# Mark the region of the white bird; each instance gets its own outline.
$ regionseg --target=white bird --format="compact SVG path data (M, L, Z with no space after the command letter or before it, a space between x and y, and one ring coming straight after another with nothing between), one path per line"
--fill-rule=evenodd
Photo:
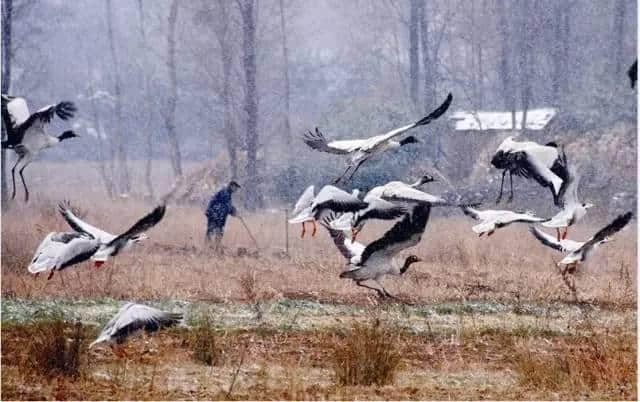
M19 173L25 192L25 201L29 200L29 192L23 176L23 171L34 159L40 151L56 145L66 139L79 137L74 131L70 130L65 131L57 137L50 135L46 132L45 127L56 115L63 120L71 118L77 109L72 102L61 102L55 105L49 105L30 115L25 99L18 97L14 97L1 94L1 110L3 121L7 134L7 140L1 142L2 149L13 149L18 157L16 162L12 168L12 180L13 186L12 199L16 196L15 178L15 170L20 164Z
M342 140L328 142L317 127L314 134L310 131L303 136L303 141L310 147L316 150L324 152L342 155L351 155L345 172L333 182L337 183L350 172L349 180L364 162L377 155L391 149L396 149L408 144L420 142L413 136L407 137L400 141L394 139L409 130L415 127L428 124L439 117L446 112L452 101L452 95L449 94L444 103L427 116L417 122L400 127L383 134L364 139Z
M421 184L423 184L424 177L416 183L409 184L399 181L395 181L389 182L384 185L375 187L366 194L375 196L388 201L400 203L410 206L420 203L427 203L433 206L444 206L453 205L453 204L440 197L429 194L416 188Z
M143 330L149 333L178 324L183 318L183 313L174 313L162 311L148 306L129 302L125 304L111 320L105 326L96 340L89 345L89 349L100 342L108 342L115 353L122 357L125 353L123 349L119 350L115 349L113 345L120 345L124 343L127 338Z
M587 209L593 207L593 204L580 202L577 194L579 179L572 167L569 173L567 188L563 198L563 209L546 222L542 223L543 226L552 228L556 228L557 240L566 239L568 232L568 227L574 224L583 218L587 214ZM565 232L561 235L559 228L565 228Z
M51 279L55 271L60 271L72 265L88 260L101 246L101 242L90 234L73 232L51 232L46 236L37 249L28 267L28 271L36 276L42 272L51 271L47 279Z
M402 189L410 188L415 189L424 184L436 180L431 176L426 174L413 184L407 185L401 182L390 182L383 186L378 186L369 191L366 195L363 200L369 204L367 208L361 210L353 213L346 213L340 216L331 222L332 229L346 231L351 230L351 240L354 241L366 222L371 219L392 220L400 217L406 213L409 206L408 199L413 194L413 201L417 198L423 200L428 199L436 203L441 200L422 192L407 194L405 198L399 198L403 193Z
M482 222L472 227L472 230L479 235L479 237L487 233L487 236L491 236L497 229L504 227L516 222L531 223L543 222L548 219L536 217L534 213L530 211L523 213L518 213L506 210L487 210L481 211L475 208L468 206L462 206L461 208L465 215L469 216L474 219Z
M408 270L411 264L422 260L414 255L407 256L402 265L396 265L394 258L400 251L418 244L425 230L432 207L427 203L415 205L407 214L379 239L365 246L345 238L345 232L331 229L329 221L324 223L339 250L348 261L352 269L342 272L339 277L352 279L357 285L374 290L382 297L393 297L382 285L379 281L382 276L387 275L401 276ZM380 288L371 287L363 283L368 280L374 281Z
M351 194L334 186L326 185L320 191L317 195L313 195L314 186L311 186L306 189L296 204L294 211L294 217L288 221L292 224L303 223L302 237L305 233L304 222L313 222L313 229L312 236L315 236L316 230L315 221L321 220L324 215L331 212L354 212L365 208L369 205L358 198L359 190L354 190Z
M511 135L501 143L491 161L492 166L503 170L500 191L496 204L501 201L505 174L509 172L511 191L508 202L513 199L513 187L512 174L536 180L541 186L550 188L553 195L555 205L561 206L561 197L563 190L563 184L567 179L566 159L563 152L558 152L558 145L554 142L550 142L544 145L529 141L521 142L515 141Z
M56 271L60 271L70 266L92 259L96 267L101 266L108 257L117 255L120 251L147 238L143 232L156 224L164 216L165 206L160 206L140 220L124 233L118 236L108 233L85 222L74 215L69 208L67 203L59 204L59 211L67 222L76 232L52 232L48 234L38 247L27 270L36 276L42 272L51 271L47 279L51 279Z
M573 273L580 263L584 262L590 253L600 245L610 241L612 236L626 226L633 216L633 212L628 212L617 217L610 223L585 242L578 242L565 239L557 240L552 236L545 233L533 227L530 228L532 234L542 243L547 246L562 252L569 252L558 264L558 266L565 266L568 273Z

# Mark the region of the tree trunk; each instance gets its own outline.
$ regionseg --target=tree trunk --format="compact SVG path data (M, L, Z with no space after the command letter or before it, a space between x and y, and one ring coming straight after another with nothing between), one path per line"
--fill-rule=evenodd
M423 5L422 0L411 0L410 5L409 43L409 77L410 97L416 109L419 101L418 97L419 77L419 19L420 9Z
M109 44L113 62L112 69L114 76L115 115L116 125L116 135L114 136L116 143L116 158L118 162L119 178L118 177L120 193L128 194L130 190L130 178L127 164L126 145L124 142L124 136L122 130L122 99L121 86L117 53L115 48L114 31L113 27L114 23L113 12L111 4L111 0L106 0L107 16L107 24Z
M435 68L434 67L435 60L431 59L429 36L429 20L428 13L426 13L426 3L420 6L420 12L421 16L420 21L420 38L422 55L422 59L424 78L424 102L423 107L424 111L431 111L435 105L435 81L436 77L434 75Z
M147 195L151 200L155 199L151 176L152 172L153 150L153 137L152 130L149 130L150 122L152 115L151 113L147 113L147 120L144 126L146 133L146 159L144 173L144 179L147 190ZM139 28L140 28L141 41L144 52L141 58L142 60L146 60L147 54L147 43L144 25L144 13L142 0L138 0L138 8L140 20ZM149 89L150 89L149 75L146 68L147 64L143 62L141 65L143 78L143 90L145 95L144 98L150 110L150 106L153 101L151 98Z
M519 25L520 33L519 38L520 42L519 63L520 86L522 113L521 130L523 134L526 134L527 115L532 93L531 84L532 59L531 55L532 51L532 39L529 34L530 22L530 13L536 11L530 9L529 0L522 0L519 5L520 11Z
M175 180L179 179L183 174L181 163L181 154L175 126L175 113L177 102L177 78L175 54L175 30L178 13L178 0L172 0L168 20L168 32L167 36L168 44L168 49L167 66L169 77L169 95L167 101L167 107L165 113L165 123L170 150L170 157Z
M2 69L1 90L3 94L7 94L10 88L11 78L12 48L12 28L13 0L2 0ZM1 198L3 211L8 207L7 169L7 153L5 149L2 149L1 154ZM2 138L6 135L3 123L3 127Z
M615 69L614 74L614 81L622 81L624 78L623 73L627 64L624 61L623 55L625 39L624 37L625 33L625 25L624 27L626 8L626 2L629 0L616 0L614 14L614 29L615 35L613 48L615 49L614 62Z
M507 6L504 0L499 0L497 3L497 8L499 15L499 29L502 45L499 69L502 80L502 87L504 95L504 104L506 109L511 111L512 118L511 121L511 127L514 131L516 127L516 115L515 117L516 106L514 89L512 84L510 63L511 53L510 42L512 38L510 36L510 26Z
M280 19L282 43L283 59L284 92L284 134L286 149L287 151L290 149L291 141L290 114L290 91L289 68L289 62L286 31L284 7L283 0L279 0L280 10ZM291 164L291 153L287 152L289 165Z
M245 112L247 113L246 138L247 163L246 170L247 179L246 192L246 196L247 207L252 209L262 207L262 197L259 188L260 183L257 166L258 138L257 126L258 122L258 109L256 79L257 75L256 56L256 22L254 8L254 0L243 0L240 4L240 8L243 24L243 43L244 53L243 62L245 77Z

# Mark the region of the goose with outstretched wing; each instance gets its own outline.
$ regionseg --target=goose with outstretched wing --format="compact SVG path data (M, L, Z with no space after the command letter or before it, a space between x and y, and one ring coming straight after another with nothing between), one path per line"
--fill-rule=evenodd
M533 227L530 229L533 235L543 244L559 251L568 253L558 264L558 266L565 266L566 272L573 273L577 267L587 259L588 255L600 245L611 241L611 237L622 229L629 223L633 216L633 212L628 212L617 217L610 223L585 242L578 242L566 239L557 240L552 236L545 233Z
M118 356L122 357L126 354L122 348L116 349L116 346L120 346L130 337L142 331L149 333L179 324L183 319L183 314L167 312L148 306L129 302L125 304L111 320L105 326L95 341L90 344L89 349L95 345L103 342L107 342Z
M490 236L498 229L505 227L514 223L538 223L546 221L547 219L535 216L534 212L528 211L524 213L519 213L507 210L485 210L483 211L470 206L463 206L461 208L464 214L481 223L473 226L472 229L480 237L486 234Z
M408 144L420 142L416 137L410 136L398 141L395 138L403 134L412 128L428 124L443 115L449 107L452 101L452 96L450 93L442 104L427 116L418 121L390 131L384 134L379 135L364 139L342 140L327 141L327 140L317 127L314 133L310 131L303 135L303 140L310 148L323 152L341 155L350 155L346 170L343 174L334 181L334 185L339 182L350 172L349 180L363 163L375 156L392 149L396 149Z
M380 238L374 241L363 248L344 236L344 232L331 229L329 232L341 252L348 260L351 269L341 273L340 278L351 279L359 286L374 290L382 297L393 297L382 285L379 280L383 275L392 275L401 276L408 270L411 264L421 261L416 255L407 256L402 265L395 264L394 258L398 253L407 248L417 245L420 241L429 218L431 208L429 204L417 204L408 213ZM375 282L380 288L368 286L363 283L370 280ZM330 223L325 224L330 227Z

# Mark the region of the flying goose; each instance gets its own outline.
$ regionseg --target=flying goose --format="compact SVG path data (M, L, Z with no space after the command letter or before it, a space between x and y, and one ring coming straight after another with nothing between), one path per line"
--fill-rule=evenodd
M401 188L408 188L403 182L390 182L383 186L375 187L366 194L363 200L369 204L367 208L361 210L353 213L346 213L340 216L331 222L332 228L338 230L351 230L351 240L354 241L366 222L371 219L390 220L398 218L407 213L408 203L399 201L407 201L407 199L400 199L398 194L402 194ZM436 181L431 175L425 174L419 180L407 186L411 188L416 189L426 183ZM412 193L414 201L417 198L424 200L425 197L437 204L438 199L426 193L420 192L416 194ZM386 200L380 197L387 197L390 201Z
M354 212L366 208L368 204L358 198L359 191L355 190L350 194L345 191L331 185L325 185L316 196L312 195L315 187L311 186L306 189L296 204L294 211L294 217L288 221L292 224L301 223L303 224L302 238L305 233L304 222L312 222L313 226L312 236L315 236L316 230L315 221L321 220L323 216L331 211L336 212Z
M566 189L563 199L563 209L560 211L548 221L542 223L543 226L557 229L556 230L557 240L566 239L569 227L583 218L587 214L587 209L593 207L594 205L590 203L580 203L577 192L579 183L579 177L575 172L575 170L572 166L569 171L568 183ZM565 228L564 233L560 234L560 228Z
M379 239L365 246L359 243L346 238L344 232L332 229L330 223L325 220L323 223L327 228L334 242L339 250L348 261L352 269L342 272L340 278L352 279L359 286L375 290L380 297L393 297L382 285L379 281L382 276L387 275L401 276L408 270L411 264L422 260L413 254L405 258L404 263L400 266L394 262L394 258L400 251L418 244L425 230L432 206L425 204L416 204L407 214ZM374 281L380 288L368 286L363 283L368 280Z
M480 237L486 233L489 237L498 229L517 222L528 223L535 223L547 221L545 218L536 217L534 213L529 211L522 213L518 213L506 210L486 210L482 211L470 206L462 206L461 208L465 215L469 216L474 219L481 222L471 228Z
M47 106L30 115L25 98L9 96L2 93L1 98L1 110L3 122L7 133L7 140L1 143L2 149L11 149L15 151L18 157L16 162L12 168L12 182L13 186L12 199L16 196L15 171L20 163L19 173L25 192L25 203L29 198L29 192L23 176L23 171L34 159L41 150L54 146L64 140L78 136L73 130L67 130L57 137L48 134L45 129L45 125L51 121L56 115L63 120L71 119L77 109L73 103L64 101L57 104Z
M513 199L513 189L512 174L533 179L543 186L550 188L553 195L555 205L561 206L561 196L564 189L563 183L567 180L566 157L558 151L558 145L554 142L549 142L545 146L531 141L520 142L514 140L512 136L508 136L499 146L491 161L492 166L503 170L502 174L500 192L495 204L498 204L502 198L505 174L509 172L511 192L507 203Z
M145 305L128 302L117 313L105 326L96 340L89 345L89 349L100 342L108 342L113 351L120 357L126 355L124 349L120 348L116 349L114 346L123 344L130 336L134 335L143 330L149 333L178 324L183 318L183 313L172 313L159 310Z
M339 140L328 142L318 128L315 129L315 133L309 132L303 135L303 140L307 145L313 149L324 152L342 155L351 155L345 172L338 178L334 181L334 185L339 182L351 171L349 179L354 175L361 165L375 155L380 154L391 149L395 149L407 144L419 142L415 136L409 136L397 142L394 138L415 127L428 124L432 121L438 118L447 111L452 101L452 95L449 94L444 103L424 118L414 123L395 129L383 134L363 139L343 140Z
M60 271L70 266L87 260L100 248L101 244L100 240L91 235L86 233L70 232L51 232L45 238L38 247L28 267L28 271L36 276L43 272L50 271L48 278L50 280L56 271Z
M543 244L559 251L569 253L556 265L561 266L566 266L566 272L573 273L580 263L584 262L590 253L601 244L611 241L611 237L626 226L633 216L633 212L628 212L617 217L610 223L585 242L580 242L564 239L558 240L551 236L533 227L530 228L531 233Z

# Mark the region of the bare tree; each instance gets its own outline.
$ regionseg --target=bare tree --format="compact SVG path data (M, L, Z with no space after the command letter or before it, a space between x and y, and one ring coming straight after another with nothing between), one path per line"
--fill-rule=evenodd
M1 90L3 94L8 93L10 88L11 80L12 46L12 30L13 8L13 0L2 0L2 7L2 67ZM5 149L1 150L1 196L3 209L8 205L8 194L6 172L6 162L7 154ZM4 124L3 123L2 137L6 136Z
M247 176L246 195L247 206L251 208L260 208L262 205L262 196L259 187L259 177L257 169L257 154L259 145L257 128L258 122L258 105L256 80L257 76L256 53L256 23L255 0L238 0L238 4L242 19L243 41L243 46L244 54L243 61L245 81L245 111L247 115L246 134L246 145L247 157L246 174Z
M289 67L289 60L287 42L287 35L285 21L285 9L283 0L279 0L280 12L280 21L282 41L283 61L284 91L284 132L285 144L288 150L291 143L290 112L290 90Z
M175 41L175 31L178 14L178 0L172 0L168 17L167 48L168 53L167 58L167 66L169 77L169 92L165 114L165 123L170 150L170 157L173 171L176 179L180 178L183 174L181 162L181 154L175 126L175 112L178 98L177 93L177 84L176 61L175 54L176 50Z
M410 97L415 107L417 107L419 103L418 95L419 79L419 26L421 13L423 13L424 4L422 0L411 0L410 5L409 38L409 81Z
M509 14L509 9L506 5L504 0L500 0L495 4L499 14L499 20L498 24L499 28L502 47L500 61L499 72L502 82L502 87L505 103L505 107L512 112L512 122L511 126L515 131L516 123L516 97L515 90L511 76L511 67L510 62L512 49L511 48L511 19Z
M143 83L144 101L148 104L153 102L150 92L149 71L149 63L145 63L148 47L145 30L143 2L142 0L138 0L139 24L140 33L142 48L144 52L141 58L141 70L143 78ZM145 132L146 140L146 153L145 174L144 174L148 195L152 199L154 199L154 192L151 178L153 154L153 137L152 132L150 129L150 120L152 117L151 113L147 113L147 121L143 123L142 128Z
M116 144L116 157L118 161L118 167L119 175L118 179L119 191L126 194L130 192L130 180L127 162L126 147L124 141L124 134L122 131L122 101L121 80L117 55L115 47L114 30L114 20L111 0L107 0L106 5L108 37L111 55L113 62L112 68L114 77L115 116L115 122L116 128L114 137Z

